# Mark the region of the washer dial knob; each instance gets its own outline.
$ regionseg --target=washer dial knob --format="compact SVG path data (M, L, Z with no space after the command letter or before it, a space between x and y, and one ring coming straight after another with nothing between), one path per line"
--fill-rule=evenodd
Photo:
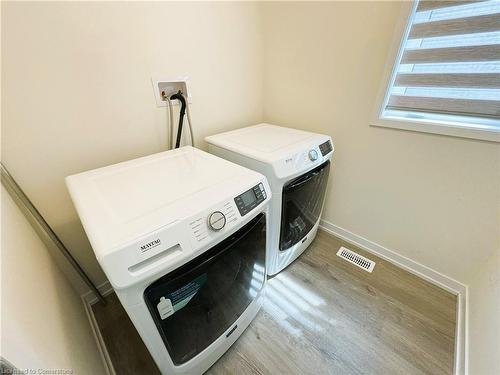
M220 211L216 211L212 213L211 213L208 218L208 227L214 231L219 231L224 227L226 223L226 219L225 215L221 212Z
M316 161L318 158L318 154L316 150L313 149L309 151L308 155L310 160L312 161Z

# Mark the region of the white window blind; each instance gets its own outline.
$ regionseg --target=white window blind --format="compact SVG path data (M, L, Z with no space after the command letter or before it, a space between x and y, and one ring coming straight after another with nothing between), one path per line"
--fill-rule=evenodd
M500 0L488 1L420 1L414 8L390 83L383 106L382 117L407 119L412 118L430 119L467 125L475 125L500 130Z

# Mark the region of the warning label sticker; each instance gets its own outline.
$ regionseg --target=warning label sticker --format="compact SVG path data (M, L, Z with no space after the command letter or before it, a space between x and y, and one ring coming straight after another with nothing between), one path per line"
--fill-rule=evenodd
M166 295L161 297L158 305L158 309L160 316L162 320L173 314L181 309L186 306L193 297L197 294L201 287L205 284L207 280L207 274L202 274L190 282L186 284L180 288Z

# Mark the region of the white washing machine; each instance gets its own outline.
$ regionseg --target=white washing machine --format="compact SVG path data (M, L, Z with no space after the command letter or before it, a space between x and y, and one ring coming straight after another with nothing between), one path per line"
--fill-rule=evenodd
M330 136L266 124L260 124L207 137L205 140L209 143L209 152L264 174L268 179L273 196L270 204L269 223L270 234L267 247L267 274L272 275L278 273L291 263L307 248L314 238L318 228L326 190L331 160L334 150Z
M67 186L98 260L123 305L159 368L163 374L200 374L207 370L231 345L245 329L261 307L265 283L265 254L267 231L268 204L271 194L266 178L261 174L191 147L164 152L67 177Z

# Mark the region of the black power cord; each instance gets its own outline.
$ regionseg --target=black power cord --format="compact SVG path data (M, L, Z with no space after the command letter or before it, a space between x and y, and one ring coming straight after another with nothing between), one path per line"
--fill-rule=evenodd
M186 101L180 90L175 94L173 94L170 98L170 100L179 100L181 103L181 107L179 117L179 121L175 146L175 148L179 148L180 146L182 132L183 122L184 117L186 110Z

